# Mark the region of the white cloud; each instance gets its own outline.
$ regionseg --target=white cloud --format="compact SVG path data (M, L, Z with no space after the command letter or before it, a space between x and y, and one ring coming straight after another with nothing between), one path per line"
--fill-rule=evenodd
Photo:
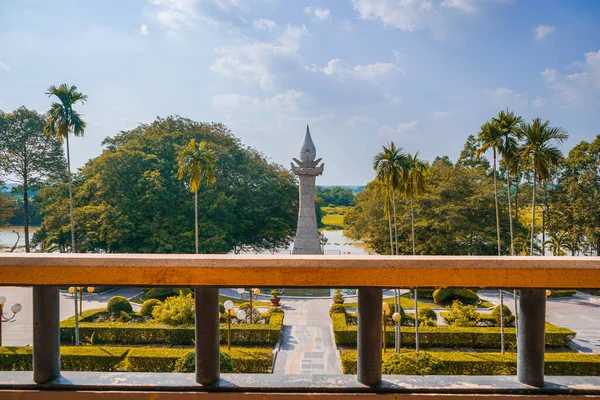
M9 71L11 70L11 66L5 63L0 60L0 70Z
M275 26L277 26L275 22L268 19L260 19L258 20L254 20L253 23L254 28L258 29L271 31L277 27Z
M548 36L554 32L556 28L554 26L550 26L541 24L534 28L533 29L534 38L537 40L540 40Z
M400 74L404 71L392 63L381 63L379 62L372 64L352 66L338 58L332 60L324 67L320 70L327 75L342 80L350 78L358 80L374 82L378 81L382 78L395 74Z
M351 0L351 5L362 20L373 20L380 21L386 27L391 27L410 32L429 29L433 36L439 39L444 39L451 25L457 25L456 19L464 15L474 14L481 8L489 4L490 0Z
M550 83L555 82L558 78L558 71L555 69L546 67L540 74L544 80L545 82Z
M280 70L279 66L288 63L291 59L300 62L301 58L298 52L300 40L306 33L306 28L302 26L294 26L290 25L275 42L254 42L220 48L215 50L223 55L214 62L210 68L214 72L229 78L236 78L248 82L258 82L262 90L272 90L274 86L274 79Z
M395 126L385 125L379 126L378 133L383 136L396 135L405 135L409 133L415 129L418 125L418 120L414 120L406 123L400 123Z
M548 103L546 98L539 96L537 96L532 102L532 106L535 108L542 108L546 106L547 104Z
M267 110L282 109L293 111L297 110L299 100L300 100L305 96L303 92L294 90L290 90L284 93L277 94L271 97L260 98L237 94L217 95L212 97L212 103L215 107L222 108L255 108Z
M546 83L555 93L558 101L568 106L577 107L582 107L597 104L600 100L600 50L593 52L584 53L584 62L571 63L571 66L575 66L580 70L570 74L561 75L556 69L550 68L546 68L540 73Z
M346 120L345 123L348 126L353 127L361 124L368 125L373 125L377 124L375 119L364 116L352 116L352 117Z
M452 8L456 8L469 13L475 12L474 0L444 0L442 3L442 7Z
M149 35L149 31L147 25L143 24L140 26L140 30L142 34L142 35L146 36Z
M384 96L388 102L388 103L392 105L396 105L400 104L401 98L398 96L388 94L384 94Z
M304 11L308 14L310 15L314 15L315 19L320 21L329 19L331 15L330 10L328 9L322 9L318 8L306 7Z
M453 116L454 114L453 112L441 111L436 111L431 114L436 118L445 118Z
M496 106L503 107L519 108L527 106L527 101L524 95L520 93L516 92L505 87L500 87L492 90L485 90L485 93L491 96Z
M242 0L149 0L158 9L153 13L156 20L166 28L169 34L175 34L184 29L194 27L199 21L203 22L207 22L214 25L221 25L222 19L234 10L246 9ZM239 16L235 16L233 19L244 22L245 20Z

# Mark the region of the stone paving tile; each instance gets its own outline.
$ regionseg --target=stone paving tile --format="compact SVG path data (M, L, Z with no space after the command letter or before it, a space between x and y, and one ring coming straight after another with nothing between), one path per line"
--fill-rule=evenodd
M331 321L328 312L331 300L327 299L299 299L297 300L287 300L284 308L285 312L284 327L282 334L280 350L277 355L274 369L274 373L298 374L341 374L341 364L340 357L334 342Z

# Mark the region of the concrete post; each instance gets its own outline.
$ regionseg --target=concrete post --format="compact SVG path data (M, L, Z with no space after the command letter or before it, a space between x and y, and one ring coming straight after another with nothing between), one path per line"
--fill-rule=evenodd
M219 335L219 315L218 288L210 287L197 287L195 290L195 344L196 352L195 356L196 368L196 382L203 385L211 385L216 383L220 378L220 358Z
M545 334L546 289L522 289L520 292L520 299L518 309L518 323L519 329L517 335L517 350L518 354L517 363L517 377L519 382L533 386L540 387L544 385L544 368Z
M381 320L382 306L382 288L364 288L358 290L358 338L357 347L358 353L357 378L360 383L370 386L376 386L381 382L382 376L382 354L381 350L382 338Z
M33 379L37 384L47 383L60 376L60 329L59 288L54 286L38 286L33 288Z

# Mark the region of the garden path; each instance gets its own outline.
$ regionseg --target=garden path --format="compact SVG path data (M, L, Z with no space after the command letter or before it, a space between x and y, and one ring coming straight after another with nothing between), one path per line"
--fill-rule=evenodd
M331 319L328 312L332 299L282 299L284 304L283 308L285 312L284 323L280 346L274 366L274 373L297 374L342 374L340 357L334 341Z

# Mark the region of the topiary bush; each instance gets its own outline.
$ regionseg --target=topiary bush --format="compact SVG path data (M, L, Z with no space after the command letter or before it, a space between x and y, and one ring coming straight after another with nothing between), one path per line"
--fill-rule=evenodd
M158 321L167 325L173 326L188 325L192 325L194 322L194 300L190 292L186 295L181 294L181 295L174 297L170 297L163 303L156 306L152 313L153 318Z
M475 327L480 318L479 314L474 306L470 305L463 305L459 300L454 300L451 307L444 307L448 312L444 315L444 319L450 326L457 327Z
M161 287L157 288L153 288L147 291L145 295L145 299L156 299L164 302L167 298L176 296L180 294L180 293L187 294L191 293L193 297L193 293L192 290L188 288L183 288L179 289L175 288L166 288Z
M132 313L133 311L131 304L127 299L121 296L114 296L109 299L106 309L107 312L118 315L121 315L121 312Z
M515 318L512 314L508 306L504 305L502 309L503 311L503 318L504 326L513 326L514 324ZM500 305L499 305L494 308L492 312L492 316L496 322L496 326L500 326Z
M464 304L477 304L480 299L476 293L469 289L438 289L433 292L433 298L435 303L439 305L447 305L451 304L455 300L457 300Z
M437 375L441 373L444 367L442 362L438 358L428 353L421 352L405 354L398 353L388 356L386 361L382 366L383 374L414 375Z
M434 293L436 289L418 289L417 293L418 297L418 298L431 299L433 298L433 293ZM414 292L412 292L411 295L412 298L414 296Z
M419 325L422 326L437 326L437 315L434 310L433 310L429 307L423 307L419 309L418 315Z
M284 310L278 307L270 307L267 312L270 314L284 314Z
M189 352L183 356L175 362L175 368L173 372L195 372L195 352ZM234 365L233 360L230 355L222 352L220 354L220 372L227 373L234 373Z
M346 309L343 305L339 304L333 304L330 308L329 312L330 316L332 314L346 314Z
M344 303L344 299L341 293L337 293L333 296L333 300L334 304L336 304L340 305Z
M147 317L152 317L152 313L155 307L163 303L157 299L149 299L144 302L140 310L140 315Z

